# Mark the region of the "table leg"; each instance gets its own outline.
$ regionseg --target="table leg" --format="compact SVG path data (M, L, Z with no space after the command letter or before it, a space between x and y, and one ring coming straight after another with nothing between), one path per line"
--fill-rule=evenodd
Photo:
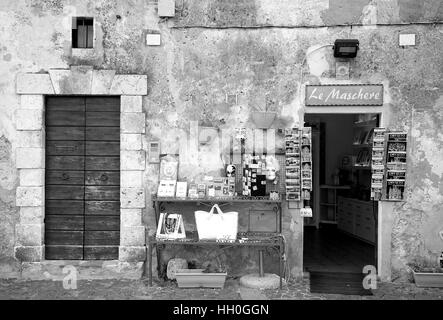
M282 247L280 243L279 245L279 267L280 283L280 291L282 288L282 279L283 275L282 272L283 274L282 262L283 258L282 260Z

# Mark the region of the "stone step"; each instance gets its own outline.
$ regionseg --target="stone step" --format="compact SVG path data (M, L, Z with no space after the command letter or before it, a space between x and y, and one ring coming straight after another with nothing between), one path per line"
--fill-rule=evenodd
M120 279L139 279L143 276L144 262L125 262L116 260L100 261L66 260L50 260L52 261L30 262L22 262L21 278L28 280L62 280L66 277L76 275L78 280Z

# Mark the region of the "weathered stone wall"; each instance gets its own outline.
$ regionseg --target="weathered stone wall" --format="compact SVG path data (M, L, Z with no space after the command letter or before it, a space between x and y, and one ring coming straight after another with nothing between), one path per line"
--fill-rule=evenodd
M262 0L192 0L176 1L176 19L159 19L156 12L156 1L136 0L128 2L112 0L86 1L2 0L0 7L0 259L12 261L18 212L15 202L15 190L18 184L15 155L18 139L15 119L20 100L16 93L16 74L20 72L46 72L55 68L69 69L70 65L88 65L98 69L111 69L120 74L146 74L148 78L148 95L143 98L143 107L146 114L146 132L142 142L145 150L149 139L161 139L163 153L178 153L181 135L189 132L189 121L198 120L200 125L227 129L242 125L251 127L250 111L266 109L279 113L275 128L303 121L303 97L299 89L301 83L335 83L335 63L330 45L337 38L359 38L360 50L356 59L351 62L351 83L384 83L386 92L384 109L388 127L408 131L410 135L406 201L394 205L392 239L392 265L395 276L404 276L407 264L417 255L431 258L443 250L443 243L438 237L438 231L443 228L443 171L442 160L443 86L443 27L440 23L443 19L443 4L438 0L415 1L411 0L297 0L274 1ZM94 16L96 21L95 49L88 54L71 50L71 16ZM296 213L286 210L284 216L284 231L289 247L288 257L293 274L300 274L302 249L302 220ZM149 165L144 174L147 194L143 220L152 235L155 231L149 194L157 189L158 165ZM398 33L404 31L417 33L418 45L409 49L398 47ZM144 40L147 28L160 31L162 46L146 47ZM243 268L243 261L252 262L246 269L255 268L256 258L245 251L236 262L238 268ZM186 170L186 177L193 174Z

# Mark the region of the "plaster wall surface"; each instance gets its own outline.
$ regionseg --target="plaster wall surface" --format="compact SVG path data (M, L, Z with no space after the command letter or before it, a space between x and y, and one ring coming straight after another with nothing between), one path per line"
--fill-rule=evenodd
M356 1L334 0L284 1L244 0L240 1L202 0L176 2L176 18L158 19L155 1L77 0L42 1L38 0L2 0L0 5L0 259L8 266L14 266L15 226L20 216L15 203L15 191L18 185L15 151L20 143L20 136L15 125L20 100L16 92L16 77L19 72L47 73L49 69L68 69L73 65L85 65L101 70L114 70L119 74L144 74L148 76L148 95L143 98L143 110L146 114L146 132L142 137L143 148L147 151L147 141L160 139L163 153L179 153L180 138L189 133L190 121L198 121L200 126L231 130L236 127L254 127L250 117L252 111L265 109L277 112L278 117L272 125L276 128L300 124L303 118L303 84L344 83L335 79L335 62L330 45L338 38L358 38L361 50L352 62L350 83L383 83L385 90L384 110L386 126L392 129L406 130L409 134L407 185L406 201L393 204L393 223L391 249L391 262L394 278L404 279L407 275L406 265L416 256L432 259L443 250L443 243L437 233L443 228L443 86L443 25L443 4L437 0L360 0ZM302 220L297 212L284 211L284 233L288 242L288 258L293 275L301 275L302 245ZM94 16L96 25L94 49L85 53L71 49L71 16ZM143 177L147 196L142 218L151 235L156 231L149 195L157 190L158 164L148 164ZM212 161L210 157L205 163L217 163L209 168L197 162L181 168L179 177L191 179L206 173L221 172L221 163ZM416 33L418 41L416 46L404 48L398 46L399 32ZM250 252L242 252L235 268L256 268L256 261ZM161 33L161 46L145 46L144 38L149 29Z

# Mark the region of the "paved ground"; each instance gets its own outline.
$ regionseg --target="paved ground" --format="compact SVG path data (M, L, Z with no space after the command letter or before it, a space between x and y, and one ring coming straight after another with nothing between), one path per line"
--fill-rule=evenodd
M186 289L178 288L175 282L156 282L153 287L149 287L146 280L109 280L79 281L77 289L64 290L61 281L52 281L48 280L42 281L0 280L0 299L7 300L14 299L36 299L40 300L51 299L89 299L93 300L122 299L184 300L231 300L250 299L254 300L275 299L299 299L308 300L319 299L323 300L330 299L350 300L371 299L386 299L390 300L407 299L434 299L443 300L443 289L431 288L419 288L412 284L379 284L379 288L373 291L374 296L360 296L315 294L309 293L309 279L298 282L292 282L282 290L256 290L241 288L237 280L231 279L226 282L224 289Z

